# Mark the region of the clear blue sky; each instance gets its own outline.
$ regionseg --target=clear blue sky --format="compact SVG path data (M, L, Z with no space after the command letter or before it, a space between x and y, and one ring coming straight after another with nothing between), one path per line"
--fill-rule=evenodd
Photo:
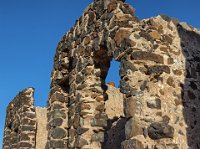
M46 106L50 83L50 75L53 64L53 58L57 44L61 38L74 24L75 20L79 18L86 7L93 0L0 0L0 145L1 147L5 116L6 112L6 107L9 103L19 91L27 87L33 87L36 89L35 94L35 106ZM185 21L194 26L200 28L200 14L199 10L200 2L199 0L128 0L126 1L136 8L136 14L140 19L151 17L160 14L165 14L177 18L182 21ZM112 70L107 79L112 81L119 82L116 71ZM115 62L114 67L119 67Z

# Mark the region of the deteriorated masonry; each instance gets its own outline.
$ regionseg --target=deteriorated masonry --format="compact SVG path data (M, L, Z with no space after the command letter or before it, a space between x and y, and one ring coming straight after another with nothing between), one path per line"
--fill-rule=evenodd
M7 113L5 127L4 134L3 149L12 149L21 147L22 148L26 147L29 148L35 148L36 120L36 114L35 109L33 105L33 97L34 89L32 88L28 88L19 93L9 105L7 108Z
M170 18L166 16L159 16L139 21L134 15L134 9L129 5L120 0L95 0L92 4L88 6L84 13L76 23L74 27L64 36L58 45L55 56L51 87L47 108L35 110L33 106L33 89L29 88L19 94L8 106L5 128L3 148L7 149L11 148L64 149L135 149L200 149L200 119L198 116L200 113L200 97L198 93L200 90L200 31L186 24ZM121 79L119 88L115 88L113 83L106 84L105 80L112 58L121 63L120 74Z

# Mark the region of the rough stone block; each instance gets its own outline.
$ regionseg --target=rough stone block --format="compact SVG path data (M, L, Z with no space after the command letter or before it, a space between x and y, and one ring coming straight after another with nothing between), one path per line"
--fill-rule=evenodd
M148 133L150 138L154 140L166 138L173 138L174 136L174 128L166 123L160 122L154 122L156 123L152 123L148 128Z

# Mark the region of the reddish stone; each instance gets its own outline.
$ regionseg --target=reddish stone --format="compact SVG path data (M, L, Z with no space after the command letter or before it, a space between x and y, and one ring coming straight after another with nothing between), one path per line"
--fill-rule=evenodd
M109 82L108 84L114 87L115 87L115 83L113 82Z

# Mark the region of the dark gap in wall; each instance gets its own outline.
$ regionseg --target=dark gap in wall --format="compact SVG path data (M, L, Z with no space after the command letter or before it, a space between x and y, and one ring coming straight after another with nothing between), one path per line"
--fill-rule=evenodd
M110 67L111 56L110 58L107 53L107 48L104 46L100 46L100 50L95 52L94 55L95 68L100 68L101 70L101 75L100 73L101 82L102 80L105 84L105 80L108 73L108 71Z
M64 91L68 93L70 89L69 80L69 76L65 76L58 84L62 89Z
M99 50L94 52L94 57L93 57L95 69L99 69L101 70L97 73L95 75L99 77L101 81L101 87L103 90L103 94L105 101L109 100L108 97L107 91L108 87L107 84L108 82L111 86L115 86L113 85L116 84L115 87L117 87L119 86L120 78L119 73L120 67L120 63L114 60L111 59L114 57L109 56L108 51L106 46L100 46L100 48ZM105 129L104 134L104 140L102 143L102 149L119 148L121 147L121 141L122 143L125 139L125 133L124 129L126 121L126 120L120 117L116 117L112 119L107 118L107 126L103 128ZM104 110L103 113L105 112Z

